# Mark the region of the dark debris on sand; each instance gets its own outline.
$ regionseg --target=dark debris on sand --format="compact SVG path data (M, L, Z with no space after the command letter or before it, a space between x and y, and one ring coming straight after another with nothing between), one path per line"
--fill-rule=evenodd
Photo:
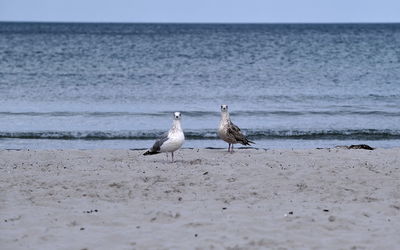
M371 147L368 145L364 144L360 144L358 145L353 145L346 147L349 149L362 149L369 150L373 150L375 149Z
M338 146L334 147L337 148L354 149L360 149L368 150L372 150L376 149L368 145L364 144L355 144L357 145L343 146ZM325 148L315 148L319 150L323 149Z

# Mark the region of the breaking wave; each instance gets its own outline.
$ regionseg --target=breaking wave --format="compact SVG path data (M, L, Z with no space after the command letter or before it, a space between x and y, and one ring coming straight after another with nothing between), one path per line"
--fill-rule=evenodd
M242 130L251 140L274 139L316 140L391 140L400 139L400 130L388 130L366 129L362 129L358 130L318 130L314 131L298 130ZM0 139L12 138L15 139L47 139L70 140L150 140L158 138L164 131L148 131L40 131L18 132L0 132ZM185 131L185 137L189 140L208 140L217 139L217 135L215 130L193 130L189 131Z

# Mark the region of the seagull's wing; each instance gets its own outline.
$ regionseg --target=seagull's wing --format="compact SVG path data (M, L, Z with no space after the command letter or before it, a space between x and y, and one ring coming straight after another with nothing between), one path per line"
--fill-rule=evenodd
M164 134L160 136L154 144L151 149L152 151L156 152L160 151L160 149L164 142L166 142L169 138L168 136L169 132L165 132Z
M229 124L232 130L233 129L235 131L240 132L241 131L239 127L234 124L230 121L229 120Z
M144 155L155 154L160 153L160 149L164 142L166 142L169 138L168 136L169 132L166 132L158 138L154 144L149 150L144 153Z
M250 145L250 143L254 143L246 138L241 132L240 128L234 124L230 121L229 124L227 132L232 136L240 143L244 145Z

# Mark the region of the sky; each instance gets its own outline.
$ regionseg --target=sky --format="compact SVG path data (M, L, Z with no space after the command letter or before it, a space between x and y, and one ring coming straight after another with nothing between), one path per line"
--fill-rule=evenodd
M0 21L32 21L55 22L166 22L178 23L180 22L199 23L317 23L358 22L400 22L400 0L0 0Z

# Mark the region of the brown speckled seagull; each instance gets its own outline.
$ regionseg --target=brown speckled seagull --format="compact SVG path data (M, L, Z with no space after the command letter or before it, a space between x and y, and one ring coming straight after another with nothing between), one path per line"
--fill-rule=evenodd
M251 145L252 141L248 140L241 132L240 128L231 122L228 111L228 106L226 105L221 105L221 119L220 124L218 130L218 134L220 138L229 144L228 148L228 152L233 152L233 144L240 143L243 145Z

